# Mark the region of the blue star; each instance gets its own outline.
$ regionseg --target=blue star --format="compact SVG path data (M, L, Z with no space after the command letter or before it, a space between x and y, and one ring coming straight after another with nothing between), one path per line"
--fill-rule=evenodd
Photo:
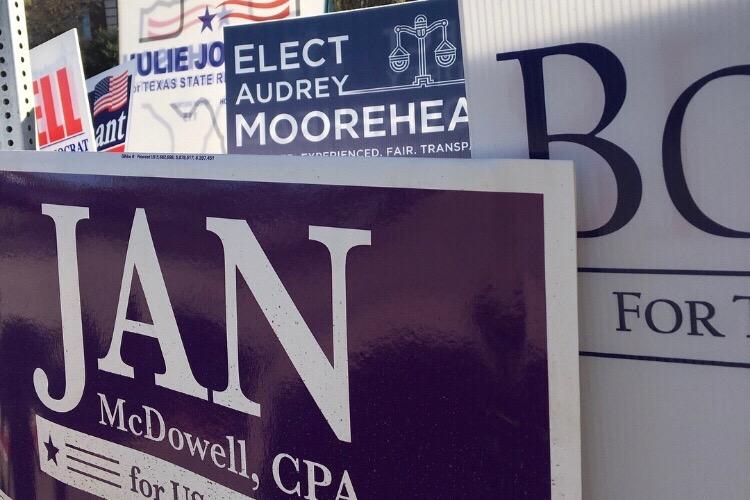
M47 453L47 461L53 461L57 466L58 464L57 460L57 456L59 449L53 443L50 435L47 442L44 443Z
M227 16L231 12L227 9L226 5L222 5L222 8L218 15L220 19L219 24L220 27L226 25L228 25L230 21L229 20Z
M217 15L213 14L209 14L208 6L206 6L205 12L203 16L199 16L198 18L202 23L201 34L206 28L213 32L212 23L213 18Z

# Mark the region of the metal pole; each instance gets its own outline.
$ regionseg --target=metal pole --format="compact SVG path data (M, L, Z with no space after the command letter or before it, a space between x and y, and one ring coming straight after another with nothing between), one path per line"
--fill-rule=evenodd
M4 0L0 7L0 150L35 150L34 101L28 39L24 4L24 0Z

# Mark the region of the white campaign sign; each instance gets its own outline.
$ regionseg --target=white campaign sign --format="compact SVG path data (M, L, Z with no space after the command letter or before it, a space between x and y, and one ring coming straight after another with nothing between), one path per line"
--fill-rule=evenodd
M35 101L35 113L37 132L37 149L48 151L96 151L97 149L88 102L77 33L74 29L36 47L31 52L31 63Z
M738 0L462 0L462 23L473 157L567 158L576 161L578 204L584 497L591 499L746 499L750 489L750 432L746 422L750 409L750 204L746 199L750 180L750 77L750 2Z
M223 26L318 14L324 11L325 0L243 0L204 2L193 0L120 0L118 4L120 59L135 58L138 75L135 82L130 150L147 152L226 153L226 112L224 82L224 61Z

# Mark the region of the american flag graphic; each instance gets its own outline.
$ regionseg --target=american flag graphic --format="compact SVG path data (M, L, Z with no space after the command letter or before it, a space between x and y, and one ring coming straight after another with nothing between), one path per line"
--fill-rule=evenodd
M142 36L153 37L166 37L175 36L197 25L201 31L219 29L233 20L256 22L288 18L293 14L293 8L294 0L229 0L218 2L214 4L192 0L184 0L172 1L157 0L149 9L145 9L141 12L145 19L145 27L142 23Z
M128 88L128 72L126 71L119 75L107 77L102 80L95 86L94 93L93 116L95 117L101 113L118 111L127 105L129 95Z

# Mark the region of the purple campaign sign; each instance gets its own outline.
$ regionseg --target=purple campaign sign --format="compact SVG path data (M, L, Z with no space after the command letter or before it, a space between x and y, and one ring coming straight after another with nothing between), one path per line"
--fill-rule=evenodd
M15 498L308 499L561 499L580 480L571 166L538 162L398 162L322 162L287 158L252 159L262 164L248 168L248 158L189 157L185 160L89 157L72 162L58 155L7 154L0 157L0 321L0 489Z

